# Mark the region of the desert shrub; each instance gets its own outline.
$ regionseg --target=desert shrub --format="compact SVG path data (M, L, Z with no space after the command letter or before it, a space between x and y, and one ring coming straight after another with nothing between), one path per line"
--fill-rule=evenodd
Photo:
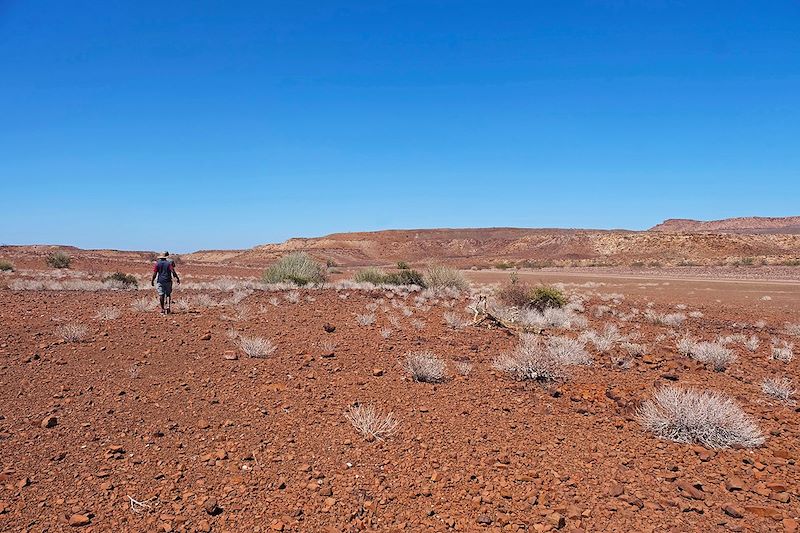
M443 319L446 325L453 329L461 329L469 323L465 317L459 313L453 312L448 311L443 313Z
M356 320L357 324L363 326L368 326L374 324L376 318L374 313L368 313L366 314L356 314Z
M786 322L784 326L786 333L793 336L800 336L800 324L795 324Z
M621 345L624 350L627 351L630 356L635 357L640 357L644 355L647 351L647 347L645 345L629 342L623 342Z
M547 349L552 356L565 365L590 365L592 361L591 357L585 349L585 343L578 340L567 337L554 336L547 340Z
M690 355L695 359L705 364L711 364L716 371L724 371L731 362L735 360L736 356L733 352L722 344L717 342L699 342L694 345Z
M380 440L393 434L398 424L391 412L386 415L379 414L372 405L365 405L357 404L350 406L345 416L353 426L367 441Z
M369 267L358 271L353 277L353 281L360 283L371 283L377 285L385 283L386 273L382 270L373 267Z
M399 270L406 270L410 268L408 264L404 261L398 261L396 265L396 268Z
M793 351L794 345L786 341L780 341L780 343L774 340L771 349L771 357L776 360L788 363L792 361L794 356Z
M671 327L680 327L687 318L684 313L672 313L664 314L658 313L649 309L645 313L645 319L654 324Z
M465 361L453 361L454 366L459 375L467 377L472 371L473 367L472 363Z
M546 308L541 311L534 309L530 309L521 313L519 317L519 322L524 325L542 328L551 328L570 329L573 327L581 328L586 326L587 320L583 317L576 314L572 311L568 309L552 308Z
M263 275L263 281L266 283L274 283L289 282L301 286L309 284L323 284L327 277L327 274L324 266L317 262L310 256L303 252L293 252L282 257L275 263L266 269Z
M105 282L113 282L120 283L123 287L128 288L134 288L138 287L138 282L137 278L133 275L120 272L116 272L106 277L102 280Z
M66 269L70 267L72 260L70 256L62 252L52 252L46 256L45 260L47 265L53 268L62 269Z
M530 287L523 283L516 281L516 278L512 278L510 282L503 284L497 294L497 299L503 304L508 306L522 308L527 306L531 300L530 293Z
M287 302L294 304L298 303L300 300L300 293L297 291L290 291L286 293L284 297Z
M620 333L617 326L613 324L606 324L600 334L593 330L582 333L580 338L585 341L593 343L598 351L602 352L606 352L612 349L617 343L625 339Z
M131 307L138 312L146 312L151 311L155 309L157 305L156 301L152 298L147 297L143 297L135 300L131 303Z
M239 346L248 357L255 358L265 358L275 352L277 347L269 340L261 337L250 337L240 336L239 341Z
M656 391L654 398L643 403L637 413L637 417L644 428L662 438L682 443L698 443L709 448L726 448L732 446L752 447L761 445L764 441L762 433L752 420L727 396L711 391L703 391L667 386Z
M444 381L446 374L446 364L444 360L431 352L423 351L425 352L410 352L406 355L406 359L404 365L405 370L410 374L415 381L429 383L436 383Z
M415 285L423 288L427 287L426 283L422 274L418 271L406 268L407 269L402 269L397 272L392 272L385 275L384 282L385 284L396 285Z
M0 271L9 272L7 271L13 272L14 270L13 264L9 262L4 260L0 260Z
M544 383L562 379L565 377L565 371L564 364L560 361L548 350L542 347L538 340L526 336L521 339L519 344L512 351L502 354L493 361L494 368L509 375L513 378L520 381L533 381Z
M56 331L57 335L67 342L80 342L86 335L88 330L85 325L73 323L69 323L58 327Z
M563 293L559 290L550 286L540 286L533 288L530 294L530 302L528 306L541 311L545 309L558 308L562 308L566 303L566 299Z
M743 343L744 347L750 352L754 352L759 348L760 342L758 336L753 335L747 339Z
M113 320L117 319L120 315L120 311L116 307L110 306L105 306L98 308L95 317L100 320Z
M459 271L453 268L442 265L431 265L426 270L424 277L425 285L430 288L452 288L460 290L464 290L468 289L469 285L467 281Z
M763 380L762 385L762 389L763 393L773 398L786 402L790 402L795 391L793 387L790 379L784 377L780 378L768 378Z

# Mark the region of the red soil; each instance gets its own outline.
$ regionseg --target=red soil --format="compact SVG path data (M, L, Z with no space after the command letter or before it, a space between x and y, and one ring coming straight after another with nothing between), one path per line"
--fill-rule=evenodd
M763 377L784 375L799 383L798 358L787 364L767 358L772 337L797 343L784 329L784 322L799 322L800 293L790 285L780 287L786 296L762 301L757 287L743 300L736 289L706 291L712 283L595 279L600 285L566 287L587 297L585 315L596 330L612 322L651 348L625 369L618 364L625 352L596 353L593 366L575 368L566 382L550 387L514 382L492 370L491 359L517 342L510 333L476 327L453 330L443 326L443 312L462 309L466 302L429 302L416 308L413 295L404 300L414 314L405 318L381 292L350 292L345 301L333 290L300 290L300 303L289 303L279 294L256 291L235 307L249 309L236 320L233 306L194 309L169 316L134 312L129 305L141 292L0 292L0 531L68 531L70 518L83 531L413 531L550 530L559 526L568 531L793 531L800 512L800 414L796 407L765 398L759 387ZM636 408L660 384L675 383L730 393L768 437L761 448L716 450L658 440L643 430L634 418ZM739 359L724 372L715 372L676 353L671 330L636 317L623 321L621 316L652 302L658 312L675 312L681 302L704 316L687 319L684 328L707 340L735 333L758 336L762 344L754 354L731 344ZM451 379L438 385L411 382L401 365L408 350L430 350L450 360L470 360L474 370L465 378L451 370ZM394 413L400 423L396 434L381 442L365 442L342 415L356 400ZM270 338L279 348L267 359L225 359L238 351L227 330ZM86 324L89 332L81 343L64 343L55 332L66 321ZM101 321L92 317L99 306L114 306L123 313L117 320ZM358 327L354 317L377 302L376 324ZM128 496L150 505L134 514ZM320 346L329 339L337 344L332 358ZM597 306L609 306L613 315L595 316ZM545 335L577 335L576 331L546 331ZM176 302L194 291L177 288ZM379 332L386 326L395 330L387 340ZM336 325L334 333L325 333L324 324ZM399 318L399 328L390 324L389 315ZM217 301L231 294L210 293ZM617 304L611 293L625 294ZM42 423L55 416L54 427Z

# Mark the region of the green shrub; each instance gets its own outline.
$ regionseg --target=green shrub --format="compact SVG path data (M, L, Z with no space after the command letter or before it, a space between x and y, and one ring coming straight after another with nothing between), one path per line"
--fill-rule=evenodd
M554 287L546 286L531 287L524 283L518 282L516 277L512 276L510 282L503 285L497 295L499 301L505 305L521 308L533 308L541 311L547 308L562 308L566 303L566 299L563 293Z
M68 255L62 252L54 252L47 255L46 260L47 265L53 268L64 269L69 268L71 264L72 258Z
M1 260L0 261L0 271L8 271L13 272L14 270L13 264L7 261Z
M423 288L427 287L426 283L422 274L416 270L406 269L401 269L400 271L387 274L384 281L386 284L397 285L416 285Z
M566 298L562 292L554 287L546 286L534 287L530 294L530 301L529 306L541 311L547 308L562 308L566 303Z
M103 280L104 282L113 281L119 282L123 284L127 288L134 288L138 287L138 281L136 277L132 275L120 272L116 272L111 275L104 278Z
M368 267L357 272L353 279L357 282L371 283L377 285L385 284L392 285L417 285L424 288L426 285L421 273L415 270L407 269L403 269L396 272L387 273L380 269L372 267Z
M409 265L404 261L398 261L396 267L399 270L407 270L409 269Z
M789 260L785 260L778 263L778 265L783 266L788 266L795 267L800 266L800 259L791 259Z
M364 283L371 283L376 285L385 284L386 273L378 268L369 267L361 270L356 273L353 278L355 282Z
M427 268L424 277L426 287L434 288L447 287L462 290L466 290L469 286L468 282L458 270L442 265L432 265Z
M327 273L324 266L318 263L310 256L303 252L293 252L282 257L275 263L266 269L263 275L263 281L269 283L290 282L302 287L310 283L317 284L323 284L327 277Z
M514 266L513 264L507 261L503 261L495 263L494 267L497 269L503 270L507 270L513 268Z

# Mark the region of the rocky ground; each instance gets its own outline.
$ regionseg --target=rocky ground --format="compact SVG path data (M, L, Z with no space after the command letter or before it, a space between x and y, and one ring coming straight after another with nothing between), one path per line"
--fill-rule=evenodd
M147 293L124 291L0 291L0 531L29 531L409 531L694 531L698 530L795 531L800 513L800 412L796 404L771 399L760 391L764 377L785 376L800 384L797 358L788 363L769 358L772 340L798 343L797 332L785 325L800 322L796 307L749 306L712 300L681 305L683 294L613 293L609 286L567 286L582 302L588 330L611 324L647 349L643 355L629 356L619 343L604 353L589 345L593 365L573 367L566 381L546 386L513 381L493 368L492 359L518 343L514 333L469 325L456 330L445 324L445 313L463 313L469 297L397 295L381 290L203 291L213 302L197 300L198 289L177 289L175 299L189 304L168 317L130 305ZM707 388L730 394L761 428L767 439L760 448L716 450L659 440L642 429L635 416L638 405L662 384ZM676 353L676 339L684 330L708 341L726 335L758 336L760 346L752 353L737 341L729 344L738 359L722 373ZM384 440L367 442L343 415L355 401L395 415L398 431ZM402 367L406 352L429 350L448 360L449 378L441 384L414 383ZM274 342L277 351L263 359L249 358L238 348L237 336L261 336ZM643 317L648 306L654 313L687 315L680 327L657 324ZM85 335L76 342L64 341L61 329L65 324L85 325ZM106 307L118 310L119 317L103 320L95 314ZM574 330L545 330L544 336L581 334ZM461 376L454 362L470 362L471 372ZM374 323L360 326L358 315L375 315Z

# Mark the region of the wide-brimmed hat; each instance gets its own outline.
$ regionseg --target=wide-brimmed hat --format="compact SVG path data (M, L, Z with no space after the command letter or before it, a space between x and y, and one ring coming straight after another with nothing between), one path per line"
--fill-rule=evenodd
M169 256L169 252L168 251L164 251L159 257L161 258L165 258Z

